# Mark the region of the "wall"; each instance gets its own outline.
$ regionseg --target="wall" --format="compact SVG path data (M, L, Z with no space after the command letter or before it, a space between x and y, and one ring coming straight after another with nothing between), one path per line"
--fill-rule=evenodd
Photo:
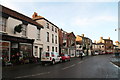
M41 29L41 42L42 40L44 45L43 46L43 51L47 51L47 46L51 47L49 49L51 52L52 50L52 45L54 47L54 51L55 51L55 47L57 47L57 52L59 52L59 38L58 33L58 29L57 27L57 32L56 34L55 29L56 27L50 23L43 19L39 20L36 21L45 27L43 28L45 29ZM49 42L47 42L47 37L46 39L47 35L47 32L49 32ZM52 43L52 34L54 34L54 43ZM57 44L55 44L55 36L57 36ZM46 26L46 24L49 23L49 30ZM54 26L54 31L52 31L52 26Z

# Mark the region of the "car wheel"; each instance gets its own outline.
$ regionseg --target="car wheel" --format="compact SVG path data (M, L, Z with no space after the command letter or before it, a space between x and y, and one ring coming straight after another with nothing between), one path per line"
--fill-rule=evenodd
M71 59L68 60L71 61Z
M52 62L53 66L55 64L55 60L53 60Z
M68 59L65 59L65 63L67 60Z
M60 63L62 63L62 59L60 59Z

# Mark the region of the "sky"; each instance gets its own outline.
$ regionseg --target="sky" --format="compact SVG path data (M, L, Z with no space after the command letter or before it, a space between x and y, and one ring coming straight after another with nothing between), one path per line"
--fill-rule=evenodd
M60 0L43 0L45 1L39 0L16 0L18 1L12 0L1 0L0 4L1 3L4 6L23 14L29 17L32 17L33 13L37 11L38 15L42 16L49 20L51 22L56 25L61 29L61 28L65 31L70 32L74 32L75 35L79 35L84 34L86 38L87 37L93 40L93 43L95 39L96 40L98 41L102 36L104 39L108 39L109 36L113 42L117 41L118 39L118 32L114 30L118 28L118 0L81 0Z

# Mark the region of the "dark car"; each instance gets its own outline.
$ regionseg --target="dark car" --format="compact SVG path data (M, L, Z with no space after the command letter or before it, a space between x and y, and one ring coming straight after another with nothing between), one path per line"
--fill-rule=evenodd
M62 59L62 61L70 61L70 56L67 54L63 54L63 53L60 55Z

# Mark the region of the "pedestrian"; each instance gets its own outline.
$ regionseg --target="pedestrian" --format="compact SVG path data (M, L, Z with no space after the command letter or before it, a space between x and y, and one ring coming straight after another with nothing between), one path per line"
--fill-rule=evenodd
M20 63L19 59L20 57L20 53L18 51L16 54L16 63L19 64Z
M84 53L80 52L81 61L83 58L83 54Z

